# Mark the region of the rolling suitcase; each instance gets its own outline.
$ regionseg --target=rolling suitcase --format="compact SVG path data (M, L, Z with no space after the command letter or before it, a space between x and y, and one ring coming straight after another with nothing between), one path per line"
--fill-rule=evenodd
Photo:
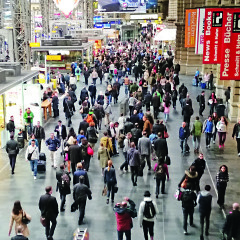
M206 89L206 83L201 83L201 87L202 89Z
M193 86L197 86L197 82L196 78L193 78L192 80L192 84Z
M45 172L46 170L46 157L45 153L40 153L39 156L39 158L37 166L37 171L40 172Z

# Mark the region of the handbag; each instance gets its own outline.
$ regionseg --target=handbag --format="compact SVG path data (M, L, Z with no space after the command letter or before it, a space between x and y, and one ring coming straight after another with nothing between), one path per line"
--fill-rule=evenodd
M22 214L22 223L27 225L28 224L32 221L31 220L27 218L26 214L24 211ZM25 214L26 215L23 214L24 212Z
M160 112L164 112L164 107L162 106L160 106L159 109Z
M117 193L118 191L118 189L117 184L115 185L113 191L114 189L114 193Z
M32 157L33 152L36 150L36 146L32 153L28 153L27 157L28 158L26 159L30 161Z
M46 227L46 219L44 217L40 216L40 221L43 227Z
M93 156L94 152L92 148L88 145L87 150L87 154L91 156Z
M169 156L167 155L165 158L165 162L168 166L169 165L171 164L171 160Z
M164 131L164 138L168 138L169 136L168 132Z
M176 200L180 201L181 200L182 192L183 191L181 191L178 189L177 188L175 195L174 195L176 199Z
M102 191L102 196L106 196L107 194L107 186L104 186L103 190Z
M181 188L182 188L186 189L187 187L187 183L188 181L187 180L189 179L185 178L183 182L181 184Z

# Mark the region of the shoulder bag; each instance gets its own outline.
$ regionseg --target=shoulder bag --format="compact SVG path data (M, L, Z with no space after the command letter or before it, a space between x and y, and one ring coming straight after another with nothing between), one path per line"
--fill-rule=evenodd
M32 221L31 220L27 218L26 214L23 210L22 217L22 223L27 225L28 224ZM25 214L24 215L24 213L25 213Z
M28 153L27 160L29 160L30 161L32 157L33 152L36 150L36 146L35 149L30 153Z

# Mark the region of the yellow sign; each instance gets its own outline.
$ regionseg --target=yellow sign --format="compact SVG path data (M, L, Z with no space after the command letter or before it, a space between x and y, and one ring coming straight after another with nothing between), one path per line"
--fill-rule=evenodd
M56 33L55 29L54 31L53 29L52 33Z
M33 48L34 47L40 47L40 43L39 42L37 43L33 43L35 42L29 44L29 46Z
M46 58L46 60L51 61L61 61L62 59L61 60L61 55L47 55Z

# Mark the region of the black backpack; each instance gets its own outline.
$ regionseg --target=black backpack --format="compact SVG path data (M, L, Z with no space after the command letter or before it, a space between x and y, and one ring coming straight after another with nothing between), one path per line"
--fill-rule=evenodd
M198 103L199 101L200 103L200 95L198 95L196 99Z
M153 201L145 201L145 205L143 214L145 218L146 217L148 219L149 219L153 218L156 214L156 211L154 206L152 202Z

